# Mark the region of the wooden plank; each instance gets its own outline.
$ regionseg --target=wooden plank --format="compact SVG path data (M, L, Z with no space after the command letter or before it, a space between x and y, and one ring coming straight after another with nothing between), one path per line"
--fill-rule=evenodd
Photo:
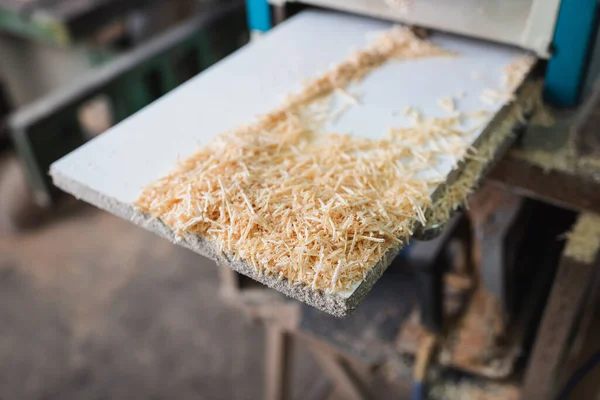
M490 173L488 177L491 181L496 182L511 188L519 193L529 197L539 199L564 207L580 211L586 211L600 213L600 181L574 172L556 170L545 170L541 166L535 165L523 159L509 155L500 161Z
M317 345L313 345L312 352L319 364L333 381L337 390L344 394L343 398L350 400L369 400L371 397L364 385L355 375L356 375L351 369L345 361L336 356L333 352L329 351L323 346Z
M226 297L231 297L239 295L240 287L240 282L238 273L227 267L219 265L219 274L220 290L220 294Z
M292 343L291 335L274 323L266 323L266 349L265 372L265 400L284 400L291 399L292 387Z
M521 394L521 399L541 399L548 398L554 382L556 373L563 356L579 310L589 285L593 281L592 275L598 263L597 257L600 247L597 238L581 237L582 234L588 236L588 232L579 232L578 228L587 220L600 221L598 217L588 214L581 214L568 242L558 268L541 323L538 329L538 335L529 360ZM587 254L580 258L573 256L583 248L577 242L589 243L593 248L583 249Z

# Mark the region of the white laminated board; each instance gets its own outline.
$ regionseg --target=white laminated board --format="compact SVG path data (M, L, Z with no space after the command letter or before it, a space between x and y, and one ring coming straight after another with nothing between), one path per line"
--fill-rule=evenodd
M391 27L390 23L361 17L322 11L305 11L281 24L260 39L251 43L98 137L53 164L51 174L57 186L83 200L147 228L174 241L173 233L160 222L136 213L133 204L144 187L172 170L179 158L185 158L217 135L238 125L252 122L256 115L269 112L280 104L286 94L298 92L305 82L345 59L354 50L364 48L376 33ZM406 61L390 62L372 72L363 81L348 88L349 92L359 94L361 104L346 111L329 128L359 136L378 138L391 127L410 126L410 120L401 113L407 105L421 110L425 117L449 116L438 104L438 98L464 93L465 97L456 101L457 110L466 112L487 109L495 113L506 104L483 105L479 98L484 89L501 87L503 68L524 52L513 48L436 33L430 39L443 48L458 53L453 57L433 57ZM272 277L256 275L253 268L244 263L220 259L212 244L199 237L187 237L179 243L302 301L336 315L347 315L375 282L361 283L351 292L329 294L283 283ZM449 175L455 161L449 159L434 167L438 171ZM465 137L475 143L484 127Z

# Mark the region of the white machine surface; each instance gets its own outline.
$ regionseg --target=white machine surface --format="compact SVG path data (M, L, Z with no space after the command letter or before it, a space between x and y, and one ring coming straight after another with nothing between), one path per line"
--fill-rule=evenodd
M306 11L286 21L257 41L247 46L97 138L53 164L51 172L56 184L77 197L127 219L135 215L133 204L143 188L173 168L179 157L184 158L219 134L240 124L252 122L255 115L268 112L279 104L286 94L298 91L305 80L317 76L331 66L344 60L353 49L364 48L371 33L389 28L392 24L361 17L318 11ZM436 57L400 62L390 62L372 73L362 82L347 88L349 92L359 94L361 103L345 112L331 128L339 131L377 139L391 127L410 126L410 120L401 113L409 105L420 109L426 117L449 116L448 112L438 105L439 98L464 92L465 97L456 101L456 109L466 112L487 109L492 111L490 118L506 104L484 105L479 98L484 89L501 87L504 66L525 52L513 48L435 33L431 41L459 55L455 57ZM445 174L450 173L454 160L446 160L435 168ZM464 137L474 143L485 126ZM270 277L251 277L271 286ZM299 295L287 293L302 300L311 302ZM347 293L335 295L344 298L352 295Z
M387 19L415 25L518 46L533 51L540 57L547 58L550 54L550 49L561 0L362 0L287 0L289 2L300 2L374 17ZM268 0L273 4L283 4L286 0Z

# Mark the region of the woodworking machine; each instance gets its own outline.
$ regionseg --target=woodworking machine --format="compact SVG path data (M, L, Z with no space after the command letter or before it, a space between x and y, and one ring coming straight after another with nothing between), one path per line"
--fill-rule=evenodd
M393 273L405 271L393 266L384 274L396 254L385 255L351 290L332 293L301 285L289 285L274 275L259 273L245 260L226 256L210 239L191 233L180 237L160 221L140 212L134 205L142 189L171 170L176 163L221 134L279 106L284 96L298 91L301 83L340 62L352 51L365 46L369 35L391 28L393 21L431 30L430 41L460 57L432 57L387 64L372 71L369 77L348 87L362 102L327 125L327 132L342 132L374 140L391 127L410 126L411 121L398 113L405 106L413 107L428 117L448 115L439 105L439 99L456 93L458 109L466 115L483 110L489 111L477 127L459 134L477 151L485 145L486 157L454 164L448 157L429 163L448 188L463 172L463 185L473 189L517 140L515 132L536 127L524 120L533 115L541 87L528 80L497 104L482 104L480 95L505 79L505 67L531 53L540 60L535 71L528 64L525 76L538 78L543 73L545 100L563 111L559 115L577 116L586 109L593 118L556 123L551 129L563 138L587 129L593 136L581 136L588 155L600 150L598 135L600 86L592 93L600 63L596 0L307 0L302 2L279 0L246 0L249 29L257 39L174 90L51 165L50 172L55 186L87 202L145 228L308 305L336 316L349 316L362 301L357 318L337 321L307 307L302 312L304 330L312 318L315 336L359 332L361 349L376 329L389 333L384 352L389 352L404 311L379 318L374 311L383 312L405 300L409 291ZM557 213L517 194L482 187L471 198L468 212L423 228L398 263L419 273L421 325L437 333L446 331L442 321L450 319L443 303L445 277L454 277L455 298L465 297L480 281L492 301L481 317L499 308L501 317L521 308L503 322L499 334L482 347L483 361L474 363L448 358L451 366L493 378L508 378L527 335L519 326L534 326L533 315L545 298L543 293L552 278L551 271L560 250L556 238L568 229L570 214L557 222ZM17 137L29 137L31 132L57 132L59 127L38 128L29 121L46 121L52 108L41 102L11 119ZM77 103L82 96L67 92L58 98L62 110ZM486 356L500 342L508 344L498 360ZM482 254L478 274L469 266L472 253ZM482 72L486 79L473 79L472 71ZM312 9L293 14L303 7L330 9L326 11ZM379 285L371 297L366 296L379 279ZM431 193L435 201L441 183ZM463 308L457 299L454 312ZM97 77L88 86L97 87ZM519 167L517 175L528 175Z
M598 25L596 20L597 0L463 0L457 1L433 0L247 0L248 20L251 31L266 32L272 27L272 20L282 20L285 15L285 8L288 3L301 3L374 17L495 42L508 44L532 51L541 59L548 60L545 79L545 96L548 101L563 107L572 107L578 104L582 95L588 92L597 74L600 64L593 46L597 45ZM271 16L272 9L275 15Z
M305 6L265 0L246 0L250 31L266 34L227 58L52 165L50 173L56 186L88 202L175 241L173 233L158 221L140 213L133 205L141 189L169 171L180 157L189 156L199 144L207 144L221 133L274 109L285 95L297 91L301 83L343 60L351 51L364 46L370 34L389 28L397 21L431 30L431 42L461 57L424 58L414 62L391 63L372 72L369 78L348 88L359 93L363 103L331 122L327 129L372 139L378 138L392 126L408 126L409 120L397 114L405 106L415 107L426 116L443 116L438 99L456 93L467 93L459 102L460 111L468 114L486 108L487 118L463 136L476 150L492 136L499 141L490 144L491 156L478 172L485 173L515 141L514 130L523 126L523 116L530 116L539 87L528 83L519 88L515 104L507 97L497 104L482 104L480 94L500 83L505 75L505 67L529 52L542 60L539 70L545 73L545 94L548 101L563 107L575 107L592 84L599 62L593 49L596 32L596 2L591 0L513 0L501 2L466 0L452 2L439 0L311 0L304 3L335 10L305 10L289 18L294 11ZM190 234L178 243L307 304L337 316L348 316L365 297L394 257L386 257L349 291L331 294L302 286L282 285L277 277L256 272L247 262L231 260L214 250L214 243ZM504 236L512 234L512 222L520 219L522 206L516 200L514 207L493 212L509 216L507 225L480 229L491 238L485 252L501 255L483 267L482 283L509 306L507 262ZM440 273L434 267L423 291L433 296L428 325L433 330L440 331ZM451 185L469 161L455 165L445 158L430 167L444 176L444 185ZM441 234L438 249L409 253L425 255L418 264L432 264L442 258L445 236ZM441 233L443 226L428 226L414 239L435 238L428 229ZM472 71L484 73L486 79L472 79ZM275 21L283 23L271 31Z

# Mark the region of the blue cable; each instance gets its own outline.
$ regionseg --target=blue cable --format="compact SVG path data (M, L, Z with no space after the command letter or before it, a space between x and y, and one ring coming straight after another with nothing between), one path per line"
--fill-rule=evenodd
M411 400L425 400L425 385L423 381L419 381L415 380L413 382L411 394Z
M598 350L571 376L564 387L560 393L556 398L556 400L569 400L571 394L575 388L586 376L589 373L600 363L600 350Z

